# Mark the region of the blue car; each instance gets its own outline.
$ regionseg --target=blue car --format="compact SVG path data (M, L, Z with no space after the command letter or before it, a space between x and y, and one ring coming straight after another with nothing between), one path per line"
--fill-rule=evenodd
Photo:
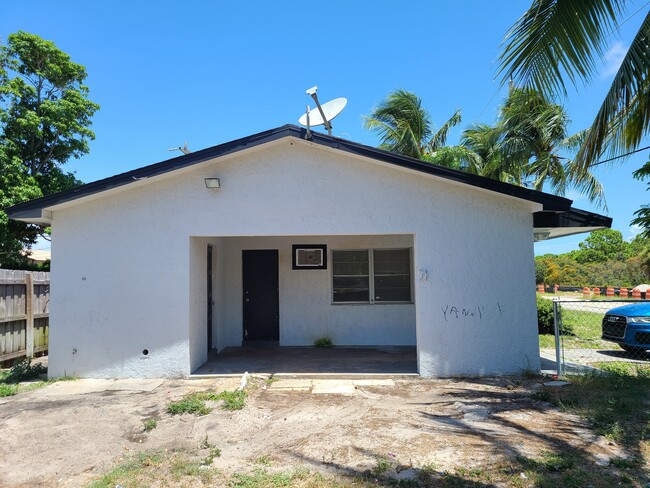
M650 349L650 302L643 302L641 303L635 303L614 308L608 311L604 317L602 323L602 339L618 343L623 349L630 352L643 353Z

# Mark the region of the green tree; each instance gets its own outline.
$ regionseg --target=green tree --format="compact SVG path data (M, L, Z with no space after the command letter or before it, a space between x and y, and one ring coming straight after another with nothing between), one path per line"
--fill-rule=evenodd
M2 190L3 207L36 197L67 189L80 183L73 174L63 171L62 166L71 158L78 158L89 152L89 141L95 137L90 129L91 117L100 107L88 99L88 89L83 83L87 75L84 67L74 62L52 42L26 32L20 31L8 36L6 46L0 46L0 173L3 185ZM5 212L0 212L0 264L20 264L20 255L15 253L23 246L29 247L44 229L31 225L8 221Z
M445 145L450 129L461 122L461 115L459 109L438 130L434 129L429 112L423 107L421 98L411 92L402 89L398 89L388 95L370 115L365 118L364 127L377 133L381 139L380 148L400 154L419 159L425 158Z
M549 97L566 95L566 79L574 85L579 81L590 82L597 70L596 58L604 58L609 36L621 21L627 1L623 0L534 0L531 6L507 33L499 59L500 69L504 81L511 80L519 86L534 89ZM650 50L647 43L650 38L650 12L648 12L625 57L575 157L572 171L581 176L607 151L613 156L623 154L637 148L650 129ZM646 206L637 213L638 223L648 229L650 224L650 211Z
M611 229L603 229L592 232L583 242L579 243L579 250L574 253L575 260L579 263L602 263L611 260L622 260L624 257L624 243L621 232Z

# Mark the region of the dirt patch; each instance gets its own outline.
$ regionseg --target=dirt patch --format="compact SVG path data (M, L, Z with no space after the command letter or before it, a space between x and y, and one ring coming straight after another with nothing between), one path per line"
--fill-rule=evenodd
M387 459L401 471L428 466L441 470L456 466L474 469L523 456L530 458L546 452L560 452L570 449L586 463L597 465L625 455L621 448L592 433L584 421L530 397L536 386L534 381L512 379L458 380L396 380L392 386L355 386L353 395L315 394L308 390L295 391L271 388L262 380L255 380L244 409L236 411L214 410L207 416L172 416L165 411L166 404L194 391L235 389L239 384L239 379L165 381L149 391L99 383L96 389L89 380L79 380L71 393L65 395L66 384L55 384L10 398L0 407L0 431L4 440L0 445L0 486L85 486L131 454L136 452L190 450L208 442L220 450L211 467L230 474L252 468L259 459L270 459L276 467L291 469L302 466L324 473L361 473L376 468L379 459ZM156 427L145 433L144 421L156 420Z

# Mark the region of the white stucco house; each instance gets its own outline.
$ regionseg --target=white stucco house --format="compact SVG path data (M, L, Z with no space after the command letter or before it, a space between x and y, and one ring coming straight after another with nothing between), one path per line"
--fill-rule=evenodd
M510 373L539 367L535 300L533 239L550 238L611 226L610 218L571 208L571 200L437 166L325 135L288 125L135 170L7 209L12 219L53 226L49 362L50 376L109 377L179 377L189 375L207 361L209 350L241 346L249 341L279 341L279 346L311 346L316 338L328 337L337 345L416 345L418 372L424 376Z

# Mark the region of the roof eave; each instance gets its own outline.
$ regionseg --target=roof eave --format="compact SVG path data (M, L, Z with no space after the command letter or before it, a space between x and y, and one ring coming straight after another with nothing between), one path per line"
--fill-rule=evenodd
M57 205L177 170L188 167L287 137L293 137L303 140L307 139L307 131L291 124L280 127L157 163L90 183L65 191L15 205L5 210L11 219L23 220L39 218L38 213ZM571 200L553 195L501 182L461 171L440 166L390 152L312 131L308 141L322 146L373 159L482 189L541 204L545 211L566 211L570 209Z

